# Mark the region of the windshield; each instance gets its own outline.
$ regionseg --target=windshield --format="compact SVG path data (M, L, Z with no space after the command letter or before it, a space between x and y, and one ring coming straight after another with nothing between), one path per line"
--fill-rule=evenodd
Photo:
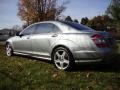
M65 21L61 22L71 27L76 29L77 30L91 30L89 31L93 30L92 31L94 30L84 25L72 22L63 22Z

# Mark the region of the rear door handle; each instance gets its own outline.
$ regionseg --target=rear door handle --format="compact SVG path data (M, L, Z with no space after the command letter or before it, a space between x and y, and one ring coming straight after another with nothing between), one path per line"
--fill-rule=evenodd
M52 37L57 37L58 35L57 34L53 34Z

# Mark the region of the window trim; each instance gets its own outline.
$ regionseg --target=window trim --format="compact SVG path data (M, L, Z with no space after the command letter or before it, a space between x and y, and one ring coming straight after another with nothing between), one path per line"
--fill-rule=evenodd
M37 23L36 26L35 30L36 29L37 31L37 25L42 24L50 24L57 27L59 30L57 33L62 33L62 32L58 26L52 23ZM53 32L53 28L52 26L52 31L47 33L35 33L35 32L34 30L33 34L54 34L56 32Z
M33 35L35 33L33 33L36 29L36 25L35 27L36 24L33 24L29 26L24 29L24 30L20 32L20 35L26 36L29 35ZM32 30L34 31L30 34L26 34L26 35L21 33L23 33L23 32L29 28L32 27L30 28L34 27L35 30Z

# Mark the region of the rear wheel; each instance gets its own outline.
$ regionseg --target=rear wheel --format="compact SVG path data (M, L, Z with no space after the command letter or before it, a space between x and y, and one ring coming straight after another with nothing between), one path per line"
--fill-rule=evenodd
M12 47L9 43L7 44L6 45L6 55L10 57L11 56L13 55L13 51Z
M54 63L55 67L56 67L61 70L67 70L71 69L74 64L74 62L71 52L67 49L62 47L58 47L60 48L55 49L52 56L52 59Z

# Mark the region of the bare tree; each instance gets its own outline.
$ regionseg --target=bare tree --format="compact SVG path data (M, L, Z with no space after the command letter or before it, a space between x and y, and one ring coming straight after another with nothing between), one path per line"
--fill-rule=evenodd
M36 22L48 20L55 20L65 9L65 5L68 3L64 2L62 3L64 4L58 5L58 0L19 0L18 5L18 16L22 19L20 20L26 21L28 25Z

